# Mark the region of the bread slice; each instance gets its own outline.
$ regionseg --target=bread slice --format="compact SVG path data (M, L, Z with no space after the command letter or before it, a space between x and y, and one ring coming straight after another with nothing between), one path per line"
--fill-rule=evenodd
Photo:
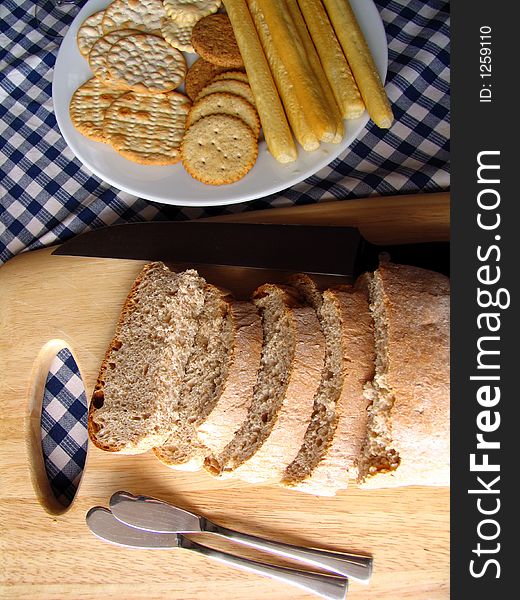
M410 266L397 265L384 261L374 273L365 275L359 282L360 287L367 286L370 294L370 308L374 319L376 352L375 377L366 388L367 397L370 401L367 438L360 461L360 482L363 487L387 487L407 485L449 486L450 366L449 348L450 320L450 280L441 274Z
M199 322L199 329L195 338L194 348L189 360L181 390L178 415L170 436L165 445L153 449L156 456L164 463L173 468L192 471L200 469L208 451L203 442L208 443L212 450L228 443L245 417L252 399L253 388L259 366L262 340L261 321L255 306L251 303L237 301L225 295L216 287L208 285L204 307ZM201 426L205 426L203 435L198 434Z
M330 289L321 294L312 279L300 274L291 281L317 312L326 342L326 357L320 385L314 399L313 415L302 446L296 458L286 469L281 483L285 486L316 495L333 496L339 490L347 488L349 479L357 480L358 470L357 464L366 435L367 409L368 402L363 393L365 383L373 378L374 370L374 339L372 318L369 312L367 294L362 291L355 291L343 285L341 289Z
M204 304L205 281L195 271L190 270L177 274L169 270L162 262L147 264L135 281L123 308L115 334L104 359L89 408L88 425L90 439L98 447L106 451L130 454L144 452L166 441L179 399L180 386L198 326L198 318Z
M250 302L232 301L230 315L233 338L228 358L227 375L220 397L214 407L197 429L198 440L204 449L205 456L212 454L220 454L231 441L239 428L245 420L253 399L253 393L260 367L263 336L261 320L256 306Z
M261 313L264 338L260 369L252 403L246 419L230 443L219 453L207 457L205 467L212 474L222 476L233 474L249 482L279 481L285 468L296 456L302 443L312 412L314 395L319 384L324 358L324 341L315 312L311 307L301 306L294 291L287 287L270 284L265 284L254 293L254 301Z

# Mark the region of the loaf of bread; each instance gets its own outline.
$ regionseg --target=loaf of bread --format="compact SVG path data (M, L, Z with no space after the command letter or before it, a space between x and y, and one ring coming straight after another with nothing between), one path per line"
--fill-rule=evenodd
M349 479L356 480L358 475L358 460L366 434L367 410L368 402L364 395L364 385L373 378L374 370L374 334L365 291L355 291L345 286L341 289L329 289L322 294L309 276L299 275L291 280L307 302L316 309L326 341L326 357L320 385L314 400L314 410L304 441L296 458L285 470L282 481L282 485L317 495L334 496L338 490L347 488Z
M406 485L427 485L448 486L450 457L450 359L449 355L450 315L450 286L448 278L440 274L414 267L393 264L385 260L374 273L364 275L357 286L367 288L370 295L370 308L374 321L376 356L374 380L366 387L367 398L370 402L367 437L360 459L359 478L362 487L386 487Z
M439 273L382 260L375 272L362 275L354 285L321 291L308 275L294 275L286 285L265 284L256 290L250 301L239 301L208 283L193 270L175 273L159 262L147 264L132 286L101 368L89 408L89 435L93 443L102 450L130 454L150 450L169 467L188 470L204 469L214 476L238 478L253 483L271 483L321 496L333 496L354 481L364 489L408 485L449 486L449 364L450 280Z

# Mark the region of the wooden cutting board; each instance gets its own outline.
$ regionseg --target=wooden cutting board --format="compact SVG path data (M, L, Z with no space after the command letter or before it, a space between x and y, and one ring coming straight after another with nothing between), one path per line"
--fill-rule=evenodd
M43 475L39 433L42 387L50 360L63 345L70 347L80 368L88 399L130 285L144 263L137 261L52 256L49 248L18 256L0 268L0 498L2 567L0 585L1 597L45 600L122 599L203 599L215 596L223 600L301 599L314 597L286 585L231 569L189 552L128 550L101 543L85 526L85 512L96 504L106 505L111 494L118 489L152 495L203 514L225 526L290 543L373 554L375 562L374 577L368 586L351 582L349 599L433 599L449 597L449 490L419 487L364 492L354 486L332 498L320 498L271 486L255 486L232 481L220 482L203 473L184 473L167 469L150 454L117 457L90 446L85 471L74 502L69 510L60 514ZM447 238L447 220L443 229L432 211L431 240ZM387 222L380 211L371 221ZM224 548L205 536L202 542ZM429 229L427 213L420 227ZM402 231L410 233L410 224L405 222ZM393 230L399 239L399 223ZM385 217L396 219L392 210ZM290 218L299 218L296 210Z

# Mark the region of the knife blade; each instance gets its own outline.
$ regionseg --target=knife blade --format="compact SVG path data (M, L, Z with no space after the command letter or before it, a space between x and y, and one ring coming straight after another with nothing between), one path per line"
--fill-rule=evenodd
M363 239L356 228L327 226L236 223L214 223L191 221L170 221L121 224L98 229L81 234L61 244L52 254L109 258L133 259L202 265L217 265L280 270L293 272L297 271L335 275L352 276L356 269L356 262Z
M160 535L147 531L129 526L116 519L108 509L98 506L90 509L86 516L87 527L98 537L106 541L122 546L147 549L170 549L179 547L179 536L175 534L168 534Z

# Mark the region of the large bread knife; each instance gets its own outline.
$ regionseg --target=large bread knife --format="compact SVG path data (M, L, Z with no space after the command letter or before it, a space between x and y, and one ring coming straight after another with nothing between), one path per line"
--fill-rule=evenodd
M198 221L162 221L112 225L81 234L61 244L52 254L152 261L161 260L175 270L193 268L213 283L229 288L238 296L247 296L258 285L267 281L274 283L285 282L289 273L304 272L315 276L319 284L325 286L343 283L352 283L361 272L376 268L379 254L385 250L397 262L421 266L446 273L449 269L449 243L410 244L399 246L377 246L366 241L360 234L357 228L315 225L202 222Z

